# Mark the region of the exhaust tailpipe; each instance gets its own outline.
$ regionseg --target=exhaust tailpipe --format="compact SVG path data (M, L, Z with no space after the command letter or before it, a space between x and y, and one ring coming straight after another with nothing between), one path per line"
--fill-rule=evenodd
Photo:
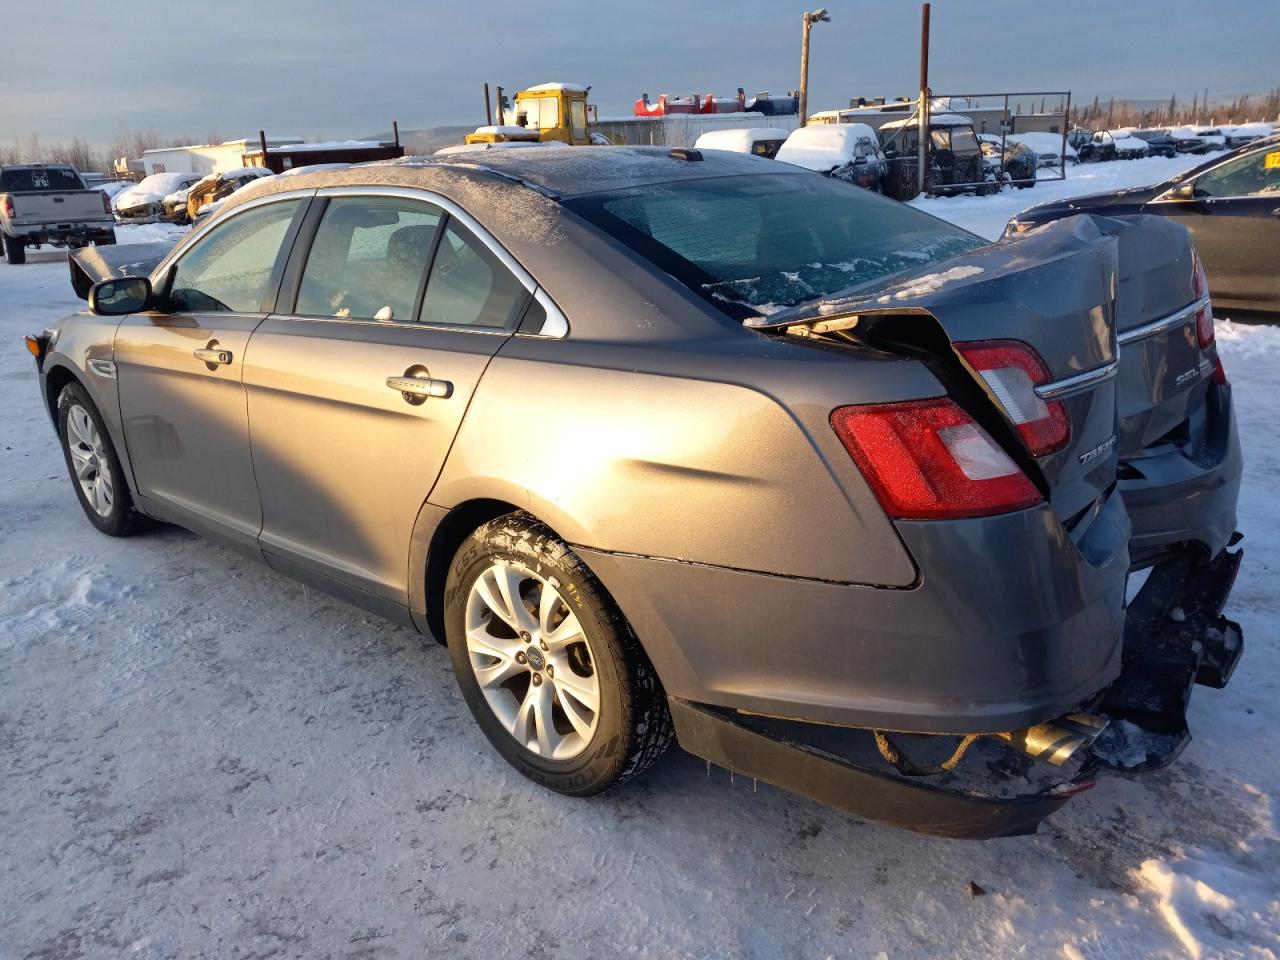
M1083 713L1074 713L1023 730L992 734L1032 757L1056 765L1062 765L1082 748L1089 746L1108 725L1108 721L1101 717Z

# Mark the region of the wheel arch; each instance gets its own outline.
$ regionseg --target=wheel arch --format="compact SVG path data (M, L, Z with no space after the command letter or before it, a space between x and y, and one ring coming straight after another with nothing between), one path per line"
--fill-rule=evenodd
M622 614L644 648L638 629L611 583L613 571L601 571L587 561L579 549L539 512L501 498L476 496L446 509L426 502L419 515L411 548L411 609L416 622L442 645L446 644L445 627L445 586L450 565L459 548L474 531L489 521L511 514L523 514L540 523L578 555L579 559L595 578Z
M69 367L60 363L56 363L44 371L45 387L45 400L48 411L56 426L57 420L57 409L58 399L62 391L71 383L77 383L88 391L88 387L78 375Z
M421 610L427 630L443 646L446 642L444 623L444 589L450 564L463 542L478 528L489 521L508 514L528 511L508 501L486 497L478 497L461 502L446 510L427 503L422 509L417 525L424 535L414 537L415 543L424 543L425 556L413 566L422 572L421 577L411 577L411 583L420 584L423 592L421 598L411 597L413 610ZM428 532L424 529L433 523L435 527Z
M65 355L59 352L50 356L46 361L42 373L42 389L45 403L55 430L58 431L58 399L69 385L74 384L82 389L96 408L104 423L107 435L121 464L124 480L135 499L136 508L137 489L131 458L125 442L124 427L120 414L114 379L95 384Z

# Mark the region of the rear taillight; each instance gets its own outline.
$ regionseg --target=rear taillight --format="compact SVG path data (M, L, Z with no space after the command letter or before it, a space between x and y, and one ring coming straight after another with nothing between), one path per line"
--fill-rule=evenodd
M13 201L10 196L6 195L3 199L3 209L5 216L12 218L15 214L15 209Z
M111 215L113 212L110 198L105 191L100 191L102 198L104 211L107 215Z
M930 519L984 516L1024 509L1041 501L1040 493L1012 460L964 410L947 397L891 404L839 407L831 413L830 423L889 515L900 519Z
M1064 404L1059 400L1045 401L1038 396L1035 388L1049 382L1050 375L1040 356L1028 344L1012 340L961 343L955 345L965 359L983 379L1016 427L1033 456L1042 456L1062 449L1070 438L1070 420Z
M1228 382L1220 355L1215 357L1215 367L1211 377L1211 382L1217 385L1225 386Z
M1211 303L1207 303L1196 313L1196 329L1198 342L1201 349L1207 349L1215 343L1215 334ZM1209 291L1206 272L1198 255L1193 252L1193 291L1196 302L1207 295Z

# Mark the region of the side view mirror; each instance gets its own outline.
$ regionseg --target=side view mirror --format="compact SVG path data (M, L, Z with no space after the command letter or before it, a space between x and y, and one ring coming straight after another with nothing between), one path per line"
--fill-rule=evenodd
M1179 185L1167 195L1169 199L1183 201L1189 201L1197 199L1195 192L1195 186L1193 182L1187 182Z
M90 311L96 315L109 316L127 315L145 310L150 304L152 297L152 289L149 279L145 277L126 277L118 279L107 280L96 283L90 288L87 300Z

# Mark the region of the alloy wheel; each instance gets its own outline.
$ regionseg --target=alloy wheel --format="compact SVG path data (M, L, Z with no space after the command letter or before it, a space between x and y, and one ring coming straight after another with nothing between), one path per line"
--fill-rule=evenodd
M110 464L99 433L92 419L86 410L78 404L73 404L68 411L66 444L71 459L76 480L87 502L98 516L105 518L110 516L114 502L113 485Z
M465 633L468 662L489 707L508 733L524 748L544 759L561 761L575 758L588 748L599 724L600 689L589 642L578 620L554 585L522 565L499 559L481 573L470 587L465 614Z

